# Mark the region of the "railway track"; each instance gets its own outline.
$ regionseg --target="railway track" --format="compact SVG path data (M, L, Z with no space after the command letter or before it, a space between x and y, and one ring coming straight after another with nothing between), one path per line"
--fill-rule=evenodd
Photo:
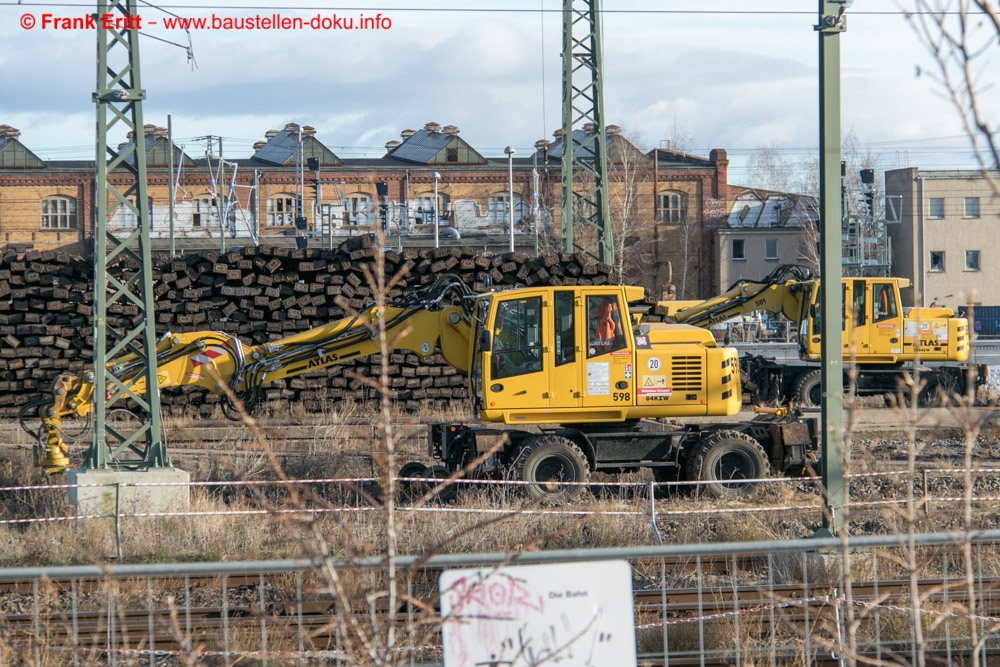
M242 637L266 637L269 646L297 645L313 651L335 650L341 646L343 628L333 596L315 592L324 587L311 577L293 581L263 572L225 577L165 577L154 580L157 601L172 595L176 604L141 605L151 598L152 584L146 580L50 580L43 583L0 581L0 590L8 606L15 595L30 599L33 611L0 615L0 633L9 645L30 646L40 642L48 649L60 647L74 650L184 652L195 646L202 652L237 652ZM798 626L829 638L843 627L846 596L836 585L818 583L757 586L717 586L679 589L645 588L633 593L636 624L640 632L669 633L693 624L705 627L720 624L746 628L750 636L762 639ZM436 581L439 570L419 570L423 605L401 606L391 620L384 603L372 607L361 598L351 606L372 611L353 615L355 621L382 625L392 620L402 629L420 628L432 654L440 643L435 597L427 586ZM851 597L859 617L873 609L905 619L912 604L909 580L852 583ZM923 608L940 610L969 603L965 581L932 579L919 581L916 592ZM664 565L667 569L717 574L760 564L759 559L703 558L697 559L669 559ZM1000 578L978 579L976 587L976 613L985 617L1000 617ZM669 665L733 665L733 655L686 655L681 651L670 654ZM196 597L191 590L220 592L223 597L212 604L185 605L183 601ZM821 650L809 664L839 664L834 656L823 657ZM648 654L639 664L658 664ZM930 643L931 654L947 652ZM114 603L110 603L109 587L115 589Z

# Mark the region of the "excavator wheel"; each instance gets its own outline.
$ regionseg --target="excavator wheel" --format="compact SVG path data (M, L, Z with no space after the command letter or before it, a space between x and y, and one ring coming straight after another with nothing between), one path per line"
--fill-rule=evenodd
M698 492L722 499L737 499L747 495L754 489L754 484L745 480L765 478L770 472L770 464L761 444L749 435L733 431L718 431L703 438L687 458L685 473L687 479L706 483L698 485Z
M939 407L949 406L954 404L954 383L953 379L942 373L933 373L926 376L926 383L919 392L917 398L917 405L922 408Z
M459 485L452 482L438 490L436 494L436 498L443 502L449 503L455 500L457 496ZM440 465L433 465L426 468L425 476L444 480L450 478L450 473L447 467Z
M406 481L400 481L398 485L404 501L419 499L427 491L426 483ZM399 470L398 477L403 478L422 478L427 476L427 468L424 464L417 461L412 461L403 465Z
M792 396L793 400L799 405L803 407L816 408L821 407L822 399L822 392L821 369L814 369L798 377L793 385Z
M928 372L921 376L922 385L917 395L917 407L921 408L944 407L954 405L958 402L955 396L955 382L952 377L944 373ZM900 382L900 389L895 393L889 393L884 396L886 407L910 407L912 402L912 395L911 388Z
M587 487L583 484L562 487L559 482L587 483L590 477L590 468L585 454L575 443L564 437L553 435L543 435L528 439L521 446L511 467L511 471L515 479L531 483L525 487L530 497L550 501L565 501L577 498Z

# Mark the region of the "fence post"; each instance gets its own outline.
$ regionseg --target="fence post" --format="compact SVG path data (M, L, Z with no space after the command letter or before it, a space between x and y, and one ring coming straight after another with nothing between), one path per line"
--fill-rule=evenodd
M115 482L115 532L116 542L117 558L119 562L123 561L120 528L120 482Z
M663 541L659 532L656 519L655 497L656 485L656 481L650 481L649 486L650 512L651 520L651 526L658 545L663 546Z

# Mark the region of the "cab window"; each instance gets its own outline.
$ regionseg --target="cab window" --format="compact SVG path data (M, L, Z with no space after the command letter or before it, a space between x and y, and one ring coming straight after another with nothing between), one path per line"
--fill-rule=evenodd
M894 318L898 316L897 304L891 284L879 284L877 283L873 285L873 297L874 314L873 321L878 322Z
M555 332L554 340L555 348L555 365L559 366L574 362L576 353L574 311L574 293L570 291L556 291L554 297L554 304Z
M613 295L605 296L587 296L587 319L588 343L587 354L588 358L625 348L626 344L620 306L617 297Z
M496 379L538 372L543 369L542 360L541 297L504 301L498 304L494 324L492 340L492 378Z
M864 281L853 281L853 303L852 307L855 326L863 326L867 324L866 286Z

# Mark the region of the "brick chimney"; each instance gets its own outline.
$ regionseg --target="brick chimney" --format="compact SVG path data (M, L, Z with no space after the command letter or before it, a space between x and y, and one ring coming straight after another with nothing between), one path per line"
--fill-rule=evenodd
M401 136L404 140L408 139L413 136L416 132L415 130L410 129L406 129L401 132Z
M441 127L439 123L433 122L429 122L425 124L424 128L427 132L436 133L441 132Z
M727 152L723 149L711 149L709 159L716 166L716 177L713 181L713 189L712 196L717 199L728 200L728 163Z

